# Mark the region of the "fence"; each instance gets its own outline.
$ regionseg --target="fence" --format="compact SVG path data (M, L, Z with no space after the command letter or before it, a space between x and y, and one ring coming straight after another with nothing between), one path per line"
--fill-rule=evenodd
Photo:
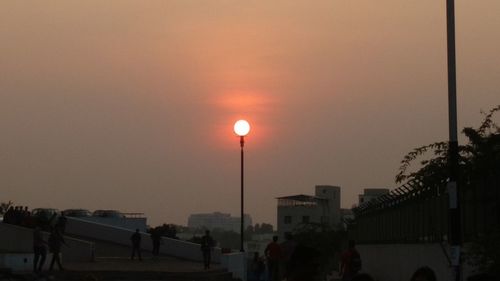
M425 243L447 241L449 234L449 224L448 195L445 181L432 184L425 184L415 181L406 184L392 191L388 194L354 208L355 219L348 224L349 237L354 239L359 243ZM478 237L493 230L500 225L500 172L476 181L461 185L459 198L461 205L461 213L463 238L465 242L473 240Z

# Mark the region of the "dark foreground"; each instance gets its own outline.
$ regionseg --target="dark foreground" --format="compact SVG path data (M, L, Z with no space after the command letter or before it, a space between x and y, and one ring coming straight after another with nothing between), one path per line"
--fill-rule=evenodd
M3 272L0 276L0 280L34 280L95 281L116 281L120 280L139 281L151 281L155 280L174 281L233 281L238 280L232 278L231 274L219 266L215 266L209 270L203 270L203 265L199 263L181 260L165 257L156 260L150 259L145 259L141 261L122 258L99 258L95 262L66 264L64 271L43 272L42 274L34 274L30 272L20 273L13 273Z

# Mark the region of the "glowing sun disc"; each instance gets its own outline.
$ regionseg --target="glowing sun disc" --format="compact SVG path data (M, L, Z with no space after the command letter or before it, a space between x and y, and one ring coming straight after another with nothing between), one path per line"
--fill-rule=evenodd
M238 120L234 125L234 132L239 136L245 136L249 133L250 129L250 127L249 123L245 120Z

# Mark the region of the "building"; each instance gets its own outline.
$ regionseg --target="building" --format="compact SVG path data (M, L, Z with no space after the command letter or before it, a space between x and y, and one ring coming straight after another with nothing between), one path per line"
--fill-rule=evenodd
M359 200L358 205L362 205L364 203L368 202L381 196L389 193L389 189L385 188L365 188L363 194L361 194L358 196Z
M209 213L193 214L189 216L188 221L188 227L193 229L200 228L204 228L209 230L218 229L240 233L241 221L240 217L233 217L229 214L225 213L215 212L213 213ZM244 216L244 227L245 229L252 225L252 219L250 215L246 214Z
M297 195L278 197L277 218L277 229L280 239L283 239L285 233L289 232L292 233L303 224L310 223L322 223L336 228L339 226L341 218L340 205L340 186L320 185L315 186L315 196L301 194Z

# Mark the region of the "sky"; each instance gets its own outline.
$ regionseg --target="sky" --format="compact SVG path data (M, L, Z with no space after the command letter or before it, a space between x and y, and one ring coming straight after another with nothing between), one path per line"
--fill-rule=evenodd
M299 194L314 194L314 185L339 185L342 190L342 207L351 208L364 188L377 187L397 188L394 180L400 161L412 148L448 138L445 1L427 0L315 0L238 1L230 0L100 1L0 1L0 200L35 207L106 209L145 213L150 224L173 223L185 225L190 214L219 211L239 216L240 206L240 166L239 139L231 130L235 120L246 118L252 127L245 144L245 211L251 215L255 223L276 223L276 197ZM500 104L500 35L499 0L456 1L458 127L477 126L482 118L481 112Z

